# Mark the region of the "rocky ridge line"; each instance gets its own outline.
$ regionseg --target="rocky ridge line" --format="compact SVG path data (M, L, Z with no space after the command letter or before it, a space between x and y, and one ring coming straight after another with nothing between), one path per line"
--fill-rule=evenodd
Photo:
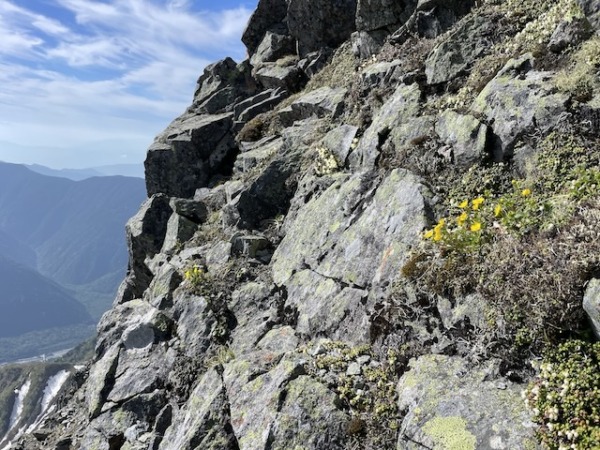
M542 327L562 330L548 339L585 331L582 288L588 280L572 279L567 266L561 286L580 300L576 306L565 293L561 317L539 315L541 324L527 323L527 305L501 303L491 280L509 276L477 258L532 240L569 238L558 228L532 231L521 241L505 229L473 254L450 247L440 253L434 243L423 243L423 233L455 208L453 195L484 195L484 189L497 189L499 198L509 198L511 178L527 180L535 175L532 165L554 137L572 133L588 143L595 142L599 102L595 85L561 85L560 74L592 38L597 13L596 2L581 2L588 21L573 2L500 2L353 0L260 0L242 39L249 51L249 60L238 64L229 58L207 67L198 82L192 106L159 135L147 152L146 177L149 198L127 225L130 267L113 307L100 321L95 358L75 390L61 399L62 407L19 443L21 449L147 450L236 449L500 449L537 448L534 419L519 395L533 374L528 359L543 349ZM590 243L598 208L591 202L570 220L592 225L567 227L577 241ZM586 311L598 316L597 283L586 297ZM472 265L490 277L473 281ZM528 299L529 290L515 282L516 293ZM597 273L597 263L588 260L585 274ZM513 263L499 260L499 270Z

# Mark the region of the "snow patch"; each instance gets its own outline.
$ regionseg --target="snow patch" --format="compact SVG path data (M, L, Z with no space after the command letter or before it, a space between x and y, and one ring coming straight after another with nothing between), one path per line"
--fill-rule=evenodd
M48 379L44 389L43 394L40 413L36 419L27 429L26 433L31 433L35 428L39 426L48 415L56 409L56 405L49 406L70 376L70 372L66 370L62 370Z
M42 404L41 413L43 414L46 410L51 402L56 396L62 387L69 377L70 372L66 370L62 370L53 376L49 378L43 392Z
M15 390L15 394L17 394L13 407L10 419L9 426L9 430L13 428L20 418L23 410L24 405L24 401L30 389L31 385L31 380L29 377L26 382L20 388Z

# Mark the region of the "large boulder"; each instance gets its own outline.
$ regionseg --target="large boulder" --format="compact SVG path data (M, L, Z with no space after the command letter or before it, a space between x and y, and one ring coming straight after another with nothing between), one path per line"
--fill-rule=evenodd
M486 148L488 131L488 127L473 116L469 115L463 115L451 110L447 110L440 115L435 126L435 130L441 140L452 148L452 162L459 166L468 167L477 162L484 156Z
M414 11L417 5L417 0L405 0L401 1L391 0L358 0L356 10L356 28L360 31L371 31L390 27L395 29L410 17Z
M294 54L296 49L295 46L295 40L290 36L267 31L264 37L256 51L250 59L250 63L255 67L259 66L263 63L268 62L273 62L287 55Z
M288 107L279 112L280 118L284 124L289 125L294 122L309 118L314 116L319 117L329 116L334 119L340 116L343 111L344 105L344 100L348 90L341 88L333 88L326 86L307 93L298 98Z
M229 85L232 77L234 77L237 65L234 60L229 57L207 66L198 80L196 90L194 96L194 100L196 103L200 103L208 98L215 93Z
M257 80L264 89L282 89L291 92L297 92L304 84L306 80L304 75L300 69L293 64L289 65L283 65L276 62L274 63L267 63L261 64L254 74Z
M149 195L161 192L176 197L192 197L197 189L207 185L211 177L227 170L227 164L237 152L231 129L233 125L233 112L214 115L205 115L185 114L172 122L162 134L158 136L148 150L145 163L146 173L146 184Z
M352 176L338 174L336 182L319 195L315 195L299 210L295 220L287 226L287 233L275 252L272 263L273 279L276 284L286 287L288 293L286 307L297 312L297 332L307 336L325 335L338 339L359 342L368 340L368 313L364 304L370 290L386 289L397 276L408 255L408 251L420 238L420 234L427 223L428 191L416 176L405 170L394 170L383 181L363 173Z
M247 25L241 39L245 45L250 55L253 55L263 39L268 30L286 34L287 28L284 24L287 13L287 0L260 0Z
M146 261L160 252L167 232L167 225L172 212L168 197L162 194L155 194L142 204L138 213L126 223L126 233L129 256L128 278L124 282L117 298L117 302L119 303L142 297L144 291L149 285L153 277L151 270L147 266Z
M410 85L400 85L395 92L376 113L371 124L360 140L357 147L349 157L350 164L354 167L358 167L362 166L368 168L374 167L379 157L384 142L393 130L403 125L407 125L418 117L420 109L421 92L417 84ZM415 128L410 125L409 128Z
M312 118L297 122L293 126L286 129L283 134L283 145L275 144L274 149L277 153L266 166L239 195L228 207L234 211L235 220L241 228L257 228L265 221L273 219L278 215L285 214L290 206L290 202L296 191L297 182L295 178L300 167L302 154L322 135L323 120Z
M410 369L401 379L397 386L399 409L406 412L401 427L398 449L415 450L424 448L473 450L478 449L540 449L535 439L535 427L520 394L523 387L500 377L497 362L491 361L482 366L472 367L465 359L440 355L427 355L410 361Z
M556 92L551 81L555 74L551 72L542 72L533 70L533 60L531 55L525 55L517 59L509 61L490 83L485 87L476 99L472 108L476 115L483 115L487 123L491 123L495 139L493 152L495 161L501 161L512 154L516 142L528 131L537 128L543 131L548 131L561 120L561 114L566 111L569 98L567 94Z

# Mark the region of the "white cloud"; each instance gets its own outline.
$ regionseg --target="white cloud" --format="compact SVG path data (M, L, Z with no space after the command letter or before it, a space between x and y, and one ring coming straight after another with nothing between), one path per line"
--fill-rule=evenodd
M13 142L28 146L42 146L64 148L79 147L98 148L94 143L119 140L146 146L159 131L190 104L197 78L208 63L228 55L240 60L244 55L240 37L251 11L242 7L223 11L198 11L193 9L195 2L184 0L48 0L54 8L45 11L63 11L60 16L50 17L17 5L15 0L0 0L0 115L3 121L0 131L0 142ZM128 155L139 154L144 150L126 151ZM116 155L124 154L122 147Z

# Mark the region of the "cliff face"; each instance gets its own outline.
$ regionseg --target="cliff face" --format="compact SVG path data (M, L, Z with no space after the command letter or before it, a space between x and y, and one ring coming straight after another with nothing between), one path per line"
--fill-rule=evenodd
M580 412L529 411L520 394L535 374L529 361L565 340L590 336L582 302L586 283L598 274L599 190L598 77L600 42L593 34L598 9L594 2L519 1L261 0L242 39L251 57L239 65L229 58L209 66L200 78L192 105L158 137L148 151L146 170L149 199L127 225L130 265L114 306L100 321L96 355L78 389L60 399L62 407L19 444L22 449L257 449L502 449L537 448L536 429L556 447L580 443L584 431L553 436L553 432ZM598 311L597 289L586 296L586 311ZM586 422L597 430L599 419L590 412Z

